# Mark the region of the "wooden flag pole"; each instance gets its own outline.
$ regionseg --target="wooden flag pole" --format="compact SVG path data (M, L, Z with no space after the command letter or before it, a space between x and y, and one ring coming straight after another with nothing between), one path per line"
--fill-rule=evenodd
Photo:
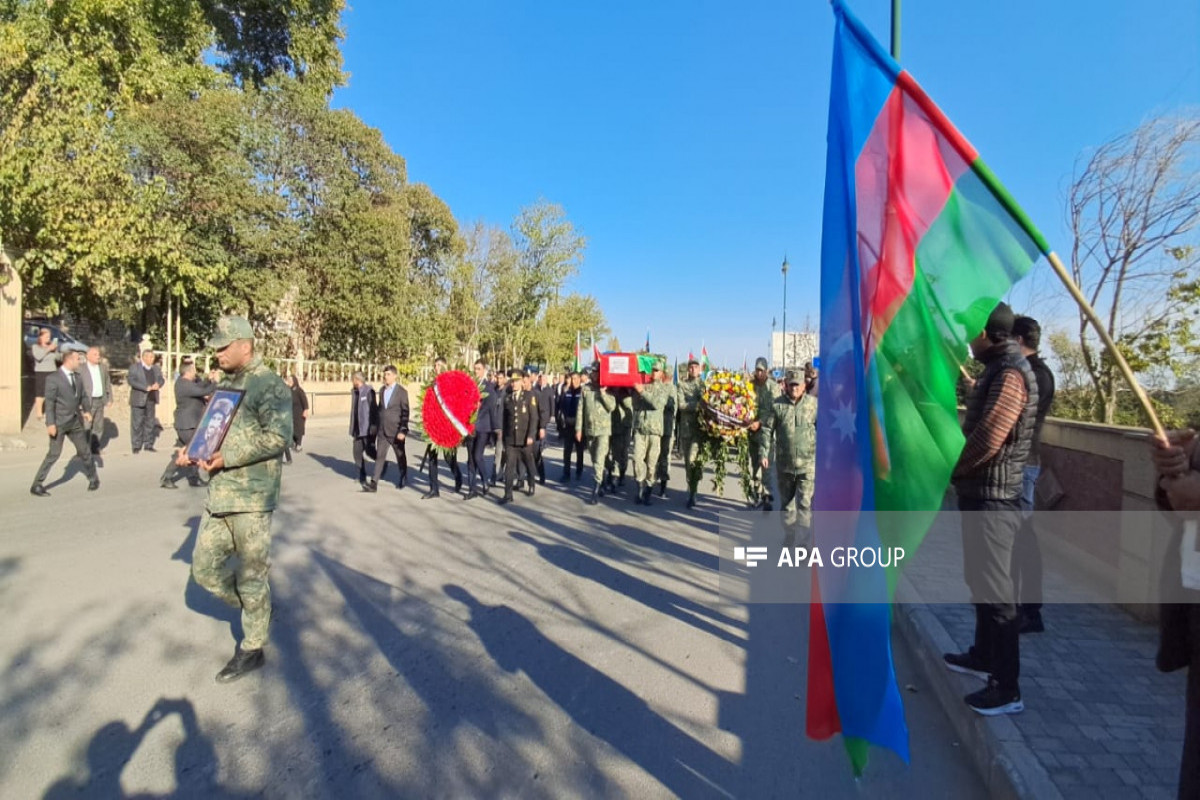
M1167 439L1165 430L1159 419L1147 394L1134 375L1132 370L1112 339L1094 309L1084 296L1055 252L1048 252L1047 257L1052 267L1077 304L1081 308L1113 358L1124 379L1134 392L1140 404L1150 420L1156 436L1165 443Z

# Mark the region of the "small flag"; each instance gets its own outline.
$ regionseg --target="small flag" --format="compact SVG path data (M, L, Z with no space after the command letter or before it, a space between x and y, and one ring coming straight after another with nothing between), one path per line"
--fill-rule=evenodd
M593 361L598 363L601 358L601 352L596 343L593 330L591 335L592 343L592 349Z
M650 333L648 329L646 336L645 345L645 352L649 353L651 348L650 341Z
M577 331L577 339L575 347L574 362L574 371L580 371L581 367L580 331Z
M710 368L709 358L706 346L702 345L700 360L701 367L703 376L706 378Z

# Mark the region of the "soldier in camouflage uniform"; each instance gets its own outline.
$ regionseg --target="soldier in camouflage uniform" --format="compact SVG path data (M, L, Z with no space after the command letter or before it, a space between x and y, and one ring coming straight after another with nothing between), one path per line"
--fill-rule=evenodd
M663 370L661 362L655 361L649 383L634 385L634 475L638 491L635 503L650 506L652 484L655 479L663 430L663 415L671 390L661 379Z
M802 541L807 542L811 535L811 507L815 469L815 457L817 400L805 393L805 378L799 370L789 370L786 375L786 393L776 398L762 416L763 454L759 463L765 471L769 466L768 454L773 443L777 454L776 471L782 505L781 511L785 533L785 547L795 545L798 534L802 534Z
M760 356L755 363L755 370L752 382L756 398L756 418L750 429L749 441L750 447L751 490L754 496L746 499L756 507L761 504L766 512L772 510L772 498L769 486L769 474L761 465L762 460L771 458L770 443L761 430L765 416L769 414L773 403L780 395L776 382L768 375L768 361Z
M594 472L594 484L588 503L595 505L604 492L603 487L606 463L609 453L612 430L612 414L617 407L616 397L612 390L600 386L598 369L592 368L591 379L582 389L581 413L582 419L576 430L575 436L577 441L586 440Z
M615 391L617 404L612 416L612 425L611 446L607 470L606 484L608 492L615 493L617 487L624 485L629 456L629 452L633 428L633 396L630 389L620 388Z
M693 358L687 363L688 377L676 387L676 399L678 422L676 430L684 463L688 490L687 508L695 507L698 485L701 478L702 466L698 461L701 431L699 417L699 410L704 384L700 377L700 363Z
M224 374L216 390L237 389L245 392L218 452L198 465L210 474L206 513L199 529L192 558L192 574L196 583L234 607L241 607L244 637L230 662L216 675L217 682L230 682L262 666L272 608L268 581L271 518L279 496L282 468L281 457L292 436L292 394L284 383L254 352L253 330L245 318L227 315L218 321L216 333L208 341ZM180 467L190 463L185 449L179 456ZM237 564L231 568L228 562L236 556Z
M677 401L674 387L667 385L668 379L664 370L663 381L668 389L667 397L663 415L663 432L656 474L656 479L659 485L659 497L665 497L669 474L670 463L677 411Z

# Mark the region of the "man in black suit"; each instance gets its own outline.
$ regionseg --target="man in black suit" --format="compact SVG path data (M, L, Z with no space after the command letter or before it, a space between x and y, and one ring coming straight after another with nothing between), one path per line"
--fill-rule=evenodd
M210 373L208 380L198 379L195 362L188 360L181 365L180 374L174 385L176 404L174 415L174 425L177 438L175 451L160 480L160 487L166 489L175 489L177 481L185 470L189 470L188 479L190 485L197 486L201 484L195 465L184 468L177 465L179 451L187 448L191 441L205 410L207 399L217 387L214 374Z
M527 493L532 497L535 488L534 475L536 468L534 464L533 447L537 436L540 414L539 404L533 392L525 387L524 376L520 370L514 369L510 372L511 387L505 399L503 423L503 441L505 449L505 494L500 501L501 505L512 501L514 482L519 464L523 464L529 481Z
M364 372L355 372L352 376L352 387L350 426L350 434L353 439L353 453L358 472L358 482L366 487L367 481L364 456L377 460L378 456L375 446L378 430L378 407L374 389L366 382Z
M98 347L88 347L85 359L77 371L82 381L84 399L92 418L88 426L91 448L94 455L100 455L104 428L105 408L112 403L111 382L107 366L101 362L101 355Z
M376 443L377 455L372 482L363 486L364 491L375 492L384 469L389 448L395 452L400 472L397 487L403 488L406 480L407 468L405 441L408 429L410 411L407 391L397 383L397 369L390 364L383 370L384 384L378 391L379 423Z
M156 452L153 446L157 433L157 423L156 410L164 380L160 367L155 362L155 353L151 350L147 349L142 351L138 362L129 368L128 381L131 388L130 402L131 410L131 436L132 450L135 454L144 449L150 452Z
M45 389L45 421L50 440L49 450L37 473L30 492L36 496L50 496L43 484L50 470L60 457L64 440L69 438L75 447L89 481L88 490L93 491L100 488L86 428L92 419L82 388L82 381L76 373L80 360L78 351L65 351L60 368L47 378Z

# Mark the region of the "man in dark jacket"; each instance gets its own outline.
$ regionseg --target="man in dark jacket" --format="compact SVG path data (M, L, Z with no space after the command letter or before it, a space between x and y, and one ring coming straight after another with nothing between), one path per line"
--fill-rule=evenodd
M131 389L130 395L131 417L131 436L132 452L136 454L144 449L150 452L156 452L153 446L157 433L157 424L156 409L160 396L160 391L165 382L161 369L155 362L155 353L147 348L141 352L139 361L132 365L128 372L128 382Z
M524 465L529 482L527 492L531 497L534 493L534 476L535 468L533 450L539 428L540 413L539 402L532 390L525 388L525 377L520 370L514 369L510 371L510 388L505 400L503 423L503 441L505 449L505 493L500 501L501 505L512 501L514 483L519 463Z
M353 440L353 453L355 465L358 469L358 482L366 486L367 475L364 457L370 457L373 461L378 457L375 444L378 428L378 406L373 388L365 382L365 374L360 371L352 374L352 390L349 434Z
M408 431L410 411L407 391L397 383L397 368L389 364L384 370L384 385L378 392L379 422L376 443L377 454L373 478L369 484L364 485L363 490L369 492L376 492L385 466L389 449L394 450L400 472L397 483L397 488L404 489L407 473L407 464L405 442Z
M481 403L476 416L474 433L465 440L468 457L468 491L464 499L469 500L488 493L489 477L486 462L485 451L494 431L498 431L501 426L501 419L496 414L498 407L502 415L502 406L496 406L496 397L499 392L496 384L487 378L487 365L483 360L477 360L474 365L474 374L481 393ZM476 481L479 477L479 489Z
M197 486L201 484L195 465L182 467L177 464L179 452L187 448L203 415L208 398L216 388L216 374L210 373L208 380L198 379L196 364L189 360L181 364L180 373L174 384L176 404L174 415L174 426L177 438L174 453L160 479L160 487L166 489L177 489L176 482L186 472L190 486Z
M1182 798L1200 798L1200 591L1183 583L1181 546L1184 532L1176 521L1177 530L1167 546L1162 570L1163 602L1160 608L1160 643L1155 664L1161 672L1170 672L1184 668L1188 668L1183 751L1177 797ZM1188 525L1195 527L1195 512L1200 511L1200 450L1194 430L1168 431L1168 441L1155 439L1151 445L1151 454L1158 477L1158 502L1161 507L1192 518Z
M537 400L538 412L536 442L534 448L534 461L538 476L539 483L545 485L545 467L543 455L547 442L546 435L554 410L554 393L546 378L545 373L539 373L536 383L531 390L533 396Z
M574 453L576 464L576 479L582 478L584 443L580 437L576 437L582 394L580 374L572 371L568 378L569 382L568 387L559 397L557 405L559 417L560 433L563 438L564 446L562 481L569 483L572 457Z
M1019 502L1024 470L1032 442L1038 402L1037 381L1012 335L1015 315L1007 305L1000 302L990 314L984 330L969 342L973 356L985 365L968 400L963 429L966 441L952 476L962 514L964 573L976 612L975 644L965 653L944 655L946 668L988 680L987 687L964 698L974 711L989 716L1023 711L1019 686L1019 630L1011 568L1013 542L1021 522Z
M44 404L45 423L50 442L48 451L36 474L30 493L36 496L50 496L43 484L53 466L61 455L64 440L69 439L74 446L89 480L88 491L95 491L100 486L86 429L92 417L82 390L82 381L76 373L79 362L79 352L69 349L63 354L60 368L46 378Z
M1044 632L1044 623L1041 616L1042 570L1042 558L1032 519L1036 486L1041 472L1040 449L1041 431L1055 394L1055 381L1053 373L1038 354L1041 331L1039 321L1027 316L1016 316L1012 333L1037 380L1038 396L1037 410L1029 458L1024 469L1021 502L1024 519L1014 542L1012 568L1021 633Z

